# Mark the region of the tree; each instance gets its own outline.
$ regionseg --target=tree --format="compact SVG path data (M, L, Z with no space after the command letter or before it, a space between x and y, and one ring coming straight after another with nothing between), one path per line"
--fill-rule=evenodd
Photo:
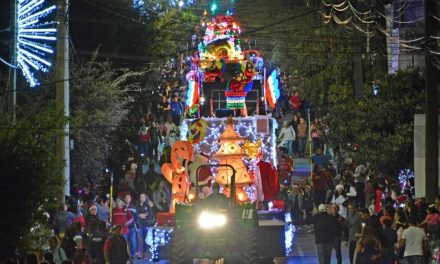
M47 105L45 111L35 114L27 120L17 120L15 124L7 120L6 116L0 117L0 174L2 179L0 183L0 196L1 202L0 209L2 213L1 222L0 259L11 255L16 248L21 237L30 232L31 227L41 220L42 206L51 200L53 206L63 189L63 180L61 172L62 164L55 154L55 136L58 132L57 128L62 126L65 120L62 116L57 114L53 106Z
M126 69L116 69L108 62L97 62L97 52L89 61L82 64L75 64L72 66L71 99L71 115L72 119L71 134L75 142L71 157L71 172L74 183L86 183L91 181L95 182L99 181L99 177L104 170L111 146L114 131L120 126L122 121L126 119L133 102L132 93L142 90L139 79L151 69L147 69L137 72Z
M413 121L415 113L421 113L423 109L424 80L419 71L415 70L405 72L401 71L394 75L390 75L378 83L380 93L373 95L371 86L365 88L365 96L359 100L354 100L352 96L347 96L346 91L350 88L331 90L332 95L329 100L331 106L324 120L330 128L328 139L334 145L350 143L355 143L359 145L359 150L353 154L356 161L363 162L369 161L381 170L391 176L396 176L400 169L411 167L413 163Z

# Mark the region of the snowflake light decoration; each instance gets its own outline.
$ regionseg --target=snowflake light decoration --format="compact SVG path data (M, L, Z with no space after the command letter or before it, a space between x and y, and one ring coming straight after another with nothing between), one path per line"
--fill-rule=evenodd
M401 193L404 193L405 191L406 190L410 190L412 193L413 191L413 186L411 186L410 181L412 179L414 179L414 172L409 169L403 169L399 171L398 177L401 188Z
M23 74L32 88L40 84L34 73L40 71L47 72L52 65L52 64L47 58L48 55L54 53L53 46L56 40L56 34L57 30L55 21L47 21L48 16L52 14L56 9L55 5L45 7L45 0L18 0L17 17L17 29L18 33L17 40L17 57L18 67L22 70Z

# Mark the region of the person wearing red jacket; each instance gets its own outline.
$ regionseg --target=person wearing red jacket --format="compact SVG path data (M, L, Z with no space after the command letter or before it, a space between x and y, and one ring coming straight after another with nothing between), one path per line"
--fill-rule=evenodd
M126 240L128 235L129 231L128 227L133 223L134 219L132 213L126 207L125 209L125 204L122 200L118 198L116 201L116 208L113 209L113 215L112 219L113 225L120 225L122 229L121 230L122 235L124 236Z

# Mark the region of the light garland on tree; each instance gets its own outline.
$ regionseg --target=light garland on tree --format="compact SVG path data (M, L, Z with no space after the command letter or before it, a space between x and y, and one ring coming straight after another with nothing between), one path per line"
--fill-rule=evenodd
M47 72L52 65L52 62L46 58L49 54L53 54L54 52L53 46L56 40L56 34L57 30L55 21L44 21L47 17L55 12L57 6L53 5L48 7L44 7L46 0L18 0L17 17L17 28L18 32L17 41L17 57L18 67L22 70L23 74L32 88L40 84L38 80L34 75L35 72Z

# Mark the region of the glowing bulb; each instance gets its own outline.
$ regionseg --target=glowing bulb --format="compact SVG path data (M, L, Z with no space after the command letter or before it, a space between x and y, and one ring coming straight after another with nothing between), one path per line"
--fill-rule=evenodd
M211 5L211 11L214 12L216 11L218 6L217 5L215 2Z
M244 194L243 193L239 193L238 196L239 201L243 201L244 197Z
M191 193L188 195L188 199L191 201L194 199L194 195L195 194Z
M183 7L184 6L184 2L183 1L179 1L178 4L179 7Z

